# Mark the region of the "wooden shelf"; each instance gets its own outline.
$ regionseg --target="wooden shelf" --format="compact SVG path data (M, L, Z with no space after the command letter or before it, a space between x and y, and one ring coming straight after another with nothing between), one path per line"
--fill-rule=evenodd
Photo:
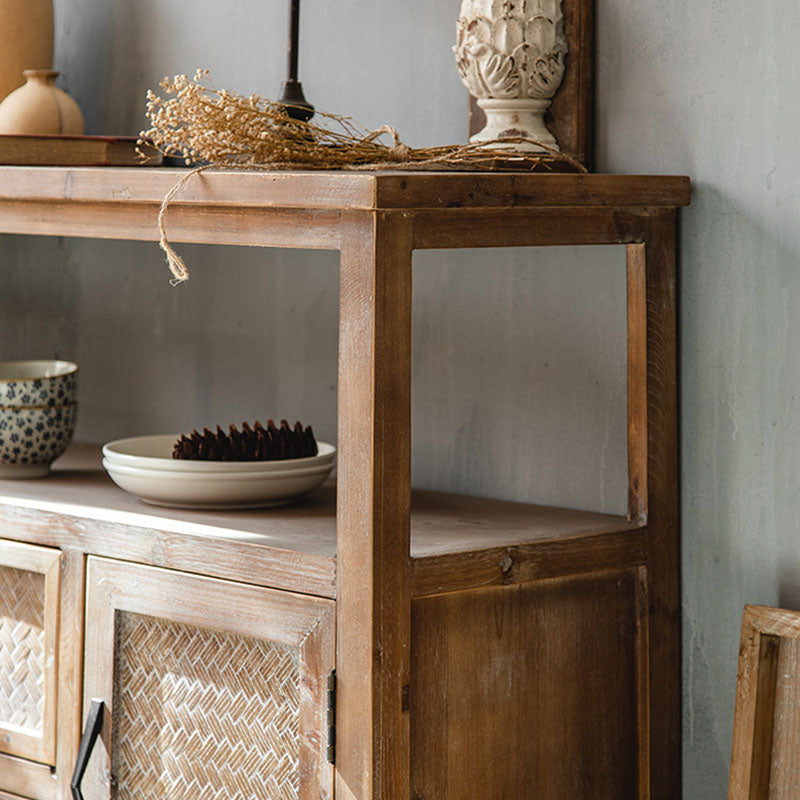
M688 177L506 173L348 172L344 171L270 172L214 170L199 174L184 186L170 205L167 222L171 241L329 249L340 249L343 215L359 211L405 210L414 217L414 248L618 242L620 234L619 209L687 206L690 192ZM158 241L156 219L162 199L187 171L181 169L143 168L0 167L0 232ZM528 223L536 223L533 212L537 210L543 225L531 224L524 241L513 227L515 215L524 214ZM641 235L632 229L633 240Z
M534 776L553 775L547 797L629 798L672 798L680 795L680 615L675 307L675 228L678 208L689 204L690 182L685 177L474 173L208 171L180 189L165 216L169 239L182 242L339 250L338 497L331 485L290 507L256 512L194 513L148 507L114 487L100 469L98 449L75 448L48 480L0 483L0 537L60 549L66 592L62 620L82 620L86 554L313 595L292 601L335 597L336 689L336 793L356 798L464 795L440 783L442 758L468 777L465 785L496 789L497 796L523 796ZM631 518L411 490L411 306L414 251L419 249L610 245L626 247L627 309L628 508ZM186 170L159 169L0 167L0 232L155 241L161 201ZM65 701L60 780L68 779L67 753L75 750L80 691ZM67 639L67 669L59 669L59 683L82 661L82 647ZM1 791L29 794L22 779Z
M0 481L0 517L7 533L13 524L15 538L88 552L334 597L335 590L336 523L335 488L333 480L291 506L251 511L188 511L151 506L117 488L103 470L98 446L74 445L57 461L49 478L26 481ZM412 577L416 595L597 569L601 550L612 568L644 562L642 529L623 517L429 491L415 490L412 494L411 539Z

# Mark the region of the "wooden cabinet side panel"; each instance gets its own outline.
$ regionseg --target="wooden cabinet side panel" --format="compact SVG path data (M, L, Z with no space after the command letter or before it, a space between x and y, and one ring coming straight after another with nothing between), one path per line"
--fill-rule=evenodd
M639 570L631 569L428 597L414 601L412 609L412 678L411 697L412 797L416 800L459 800L464 797L566 800L587 796L595 800L622 800L639 797L640 735L638 706L647 699L640 686L643 631L638 623L641 591Z

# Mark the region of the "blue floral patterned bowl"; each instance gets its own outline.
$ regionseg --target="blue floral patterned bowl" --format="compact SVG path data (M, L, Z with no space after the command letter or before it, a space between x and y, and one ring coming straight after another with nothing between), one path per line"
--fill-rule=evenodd
M72 439L77 415L76 390L78 368L76 364L64 361L29 360L25 361L0 362L0 479L41 477L48 473L52 462L62 454Z
M56 360L29 360L21 361L0 362L0 407L50 407L73 404L76 400L77 365L71 362Z
M12 408L0 406L0 479L41 477L48 474L51 463L62 454L72 439L77 415L77 403L68 405L38 408Z

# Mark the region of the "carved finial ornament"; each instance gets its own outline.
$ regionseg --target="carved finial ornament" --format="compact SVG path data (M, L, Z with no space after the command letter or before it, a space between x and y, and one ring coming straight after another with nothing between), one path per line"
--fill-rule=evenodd
M487 115L487 127L471 138L472 142L488 141L506 136L523 136L554 148L559 146L544 124L543 116L563 79L568 46L564 31L562 0L463 0L457 27L456 61L461 79ZM517 146L526 150L542 149L522 144Z

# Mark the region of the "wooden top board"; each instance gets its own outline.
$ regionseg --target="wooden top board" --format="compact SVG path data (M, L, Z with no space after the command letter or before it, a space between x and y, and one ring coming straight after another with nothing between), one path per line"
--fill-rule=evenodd
M344 210L490 208L504 207L583 206L643 207L660 206L678 207L690 204L690 181L687 177L583 174L549 174L476 172L352 171L270 171L210 170L194 177L178 193L173 204L198 204L228 208L291 208ZM187 170L174 168L110 168L4 167L0 169L0 225L3 203L18 201L72 201L86 203L158 204Z

